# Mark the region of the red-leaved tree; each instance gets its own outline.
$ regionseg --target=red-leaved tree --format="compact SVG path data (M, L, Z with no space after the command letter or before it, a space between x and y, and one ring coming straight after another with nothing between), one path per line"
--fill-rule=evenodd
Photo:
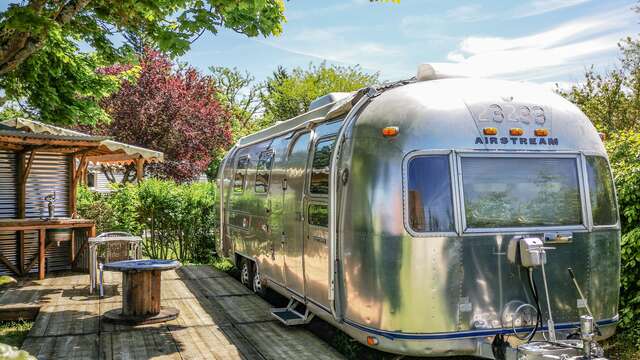
M176 67L168 57L157 51L146 48L140 59L140 72L134 81L125 80L118 92L102 101L101 105L112 118L112 123L100 125L91 132L114 137L116 140L164 152L166 162L147 166L147 172L160 177L173 179L181 182L190 180L204 172L211 160L211 152L228 145L231 140L230 115L216 99L216 90L210 77L203 75L191 67ZM130 70L130 66L115 65L101 70L104 74L118 74Z

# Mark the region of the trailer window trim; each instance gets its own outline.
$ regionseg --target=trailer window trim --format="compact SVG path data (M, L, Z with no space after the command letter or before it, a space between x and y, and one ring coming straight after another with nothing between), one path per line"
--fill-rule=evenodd
M489 153L478 151L457 151L457 161L456 174L458 191L459 195L458 204L462 229L462 233L498 233L512 232L516 233L545 230L588 230L587 222L590 216L587 210L587 190L584 182L583 163L580 153L573 152L539 153L519 153L511 152ZM566 225L553 225L533 226L511 227L507 226L501 227L469 227L467 223L465 203L462 164L462 159L467 157L486 158L519 158L523 159L530 158L548 159L553 158L564 158L573 159L576 165L577 179L577 187L579 191L580 209L581 222L576 224Z
M306 188L307 193L312 197L324 198L328 198L329 175L327 172L327 193L317 192L313 192L312 187L314 167L318 145L324 142L331 142L331 151L329 154L329 162L326 167L330 170L331 168L331 155L335 148L336 134L330 134L318 138L312 142L312 152L309 161L310 161L309 165L308 180Z
M609 161L606 157L600 154L590 153L584 153L585 186L587 189L588 200L587 205L591 224L594 229L604 229L617 228L619 225L619 213L616 189L615 188L615 184ZM596 219L595 215L594 202L591 183L590 172L594 171L589 161L591 159L596 159L600 161L603 161L606 166L606 174L598 174L605 177L610 183L611 192L608 195L613 203L611 216L613 217L614 221L613 223L603 224L596 224Z
M247 179L247 170L249 166L249 155L243 155L237 159L236 164L234 171L233 189L233 193L238 194L243 193L246 187ZM238 186L238 176L242 176L242 182L241 186ZM239 166L242 164L242 167Z
M403 206L403 219L405 230L414 237L446 237L457 236L459 233L459 211L457 183L455 170L456 166L456 158L453 150L419 150L408 153L403 160L402 168ZM452 220L453 229L450 231L419 231L414 229L411 225L409 203L409 165L412 160L418 157L424 156L443 156L447 158L448 162L448 171L450 190L450 195L452 203Z
M254 192L257 194L266 194L269 192L271 175L275 154L273 149L270 149L260 152L256 166L256 169L254 183ZM266 180L263 184L258 185L258 178L264 175ZM265 188L261 191L257 190L262 186ZM268 165L262 169L261 169L261 163L263 166Z

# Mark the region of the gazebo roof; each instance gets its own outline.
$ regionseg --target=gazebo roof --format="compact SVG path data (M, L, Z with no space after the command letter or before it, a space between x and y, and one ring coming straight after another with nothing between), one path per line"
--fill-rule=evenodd
M25 150L52 151L67 153L75 153L82 152L85 156L87 161L94 163L129 163L142 158L147 162L163 162L164 156L162 152L156 151L111 140L106 137L94 136L28 119L17 118L0 122L0 149L19 151Z

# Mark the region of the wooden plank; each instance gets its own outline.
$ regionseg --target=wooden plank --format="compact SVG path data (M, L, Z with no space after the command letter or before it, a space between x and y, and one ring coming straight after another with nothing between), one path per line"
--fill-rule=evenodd
M181 358L185 360L208 359L263 359L252 345L235 328L231 327L220 328L215 326L195 326L189 327L171 329L171 334L179 349Z
M26 262L25 249L25 240L24 231L22 230L18 230L17 233L17 251L18 267L20 271L20 275L23 276L27 274L24 271L25 266Z
M254 293L234 278L228 276L226 277L206 278L191 280L184 280L184 282L188 287L200 292L207 297L230 296L247 295L251 295Z
M231 296L229 297L218 297L210 299L213 302L217 303L231 319L234 323L246 323L270 321L276 321L270 314L271 305L258 296Z
M0 321L5 321L34 320L37 316L41 307L40 305L18 304L15 306L4 306L0 307Z
M216 270L212 266L208 265L192 265L190 266L185 266L180 268L176 271L181 278L185 279L197 279L213 277L225 277L230 276L223 272Z
M44 279L45 275L45 271L46 243L45 245L46 239L46 230L44 229L40 229L39 232L39 248L38 255L39 263L38 276L40 280Z
M15 144L29 146L48 146L55 147L53 146L71 147L96 148L100 146L100 141L72 140L51 139L41 138L36 138L25 136L25 137L0 135L0 142L10 144Z
M26 184L28 177L29 177L33 162L35 158L35 153L36 155L35 149L30 151L30 156L25 168L24 169L21 174L21 183Z
M68 158L68 164L69 172L68 170L69 180L69 186L68 203L67 205L69 212L68 212L72 218L76 217L76 206L77 186L77 182L75 182L76 174L77 171L75 161L76 163L76 159L75 155L69 155ZM87 156L84 153L83 156Z
M253 344L264 357L268 359L296 359L323 360L344 359L344 357L326 343L303 328L295 327L287 327L278 322L264 322L236 326L252 345Z
M34 324L28 336L57 336L78 335L90 333L97 333L99 330L100 310L100 306L98 302L66 302L42 306Z
M170 333L166 328L146 328L135 331L101 333L100 343L102 359L106 360L119 359L144 359L165 360L170 359L181 360L180 354L175 342ZM182 346L189 346L187 344Z
M53 360L58 359L73 360L100 359L99 342L99 335L95 334L89 334L85 335L52 337L27 337L21 348L40 360Z
M82 244L76 253L73 260L72 261L72 268L76 266L77 262L80 257L80 254L87 248L88 244L88 239L82 243Z
M7 259L0 251L0 262L1 262L10 270L15 274L19 276L22 275L22 272L18 270L18 269L15 265L11 263L9 259Z
M144 159L137 159L135 160L136 172L136 179L138 183L142 181L144 177Z

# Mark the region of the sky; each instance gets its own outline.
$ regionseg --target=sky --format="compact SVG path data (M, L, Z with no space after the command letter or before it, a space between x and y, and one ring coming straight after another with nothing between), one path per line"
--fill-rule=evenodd
M285 2L287 21L280 36L250 38L224 29L216 35L204 34L181 59L203 70L213 65L232 67L249 71L260 81L265 79L279 65L289 68L325 61L338 65L358 65L366 72L379 72L382 80L397 80L415 76L418 63L451 63L456 72L477 76L565 85L581 81L584 71L593 64L599 72L616 66L619 55L617 44L619 40L628 36L636 37L640 31L640 15L632 10L637 2L628 0L524 0L516 1L496 0L484 1L402 0L398 3L372 3L367 0L291 0Z

